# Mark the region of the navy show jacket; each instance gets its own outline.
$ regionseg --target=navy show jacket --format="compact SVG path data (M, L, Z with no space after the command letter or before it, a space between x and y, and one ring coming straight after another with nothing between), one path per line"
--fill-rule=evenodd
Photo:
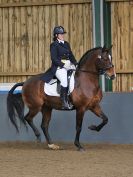
M51 67L43 74L42 80L48 83L54 76L58 67L63 68L64 64L61 60L63 59L61 58L69 58L69 60L70 60L72 64L76 65L77 63L77 62L71 50L69 43L66 41L64 41L64 45L61 41L60 44L57 39L56 41L52 42L50 46L50 51L52 63Z

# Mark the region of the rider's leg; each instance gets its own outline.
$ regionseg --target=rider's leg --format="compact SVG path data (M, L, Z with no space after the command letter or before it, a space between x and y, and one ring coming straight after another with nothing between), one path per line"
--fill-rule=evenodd
M62 105L64 109L67 109L68 108L67 93L67 83L68 85L67 80L67 70L64 68L60 69L57 69L56 74L55 74L58 79L60 80L61 84L61 95Z

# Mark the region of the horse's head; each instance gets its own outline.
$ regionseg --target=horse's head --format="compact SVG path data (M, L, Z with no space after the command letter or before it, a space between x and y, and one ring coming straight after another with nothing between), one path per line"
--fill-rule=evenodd
M109 79L115 79L116 75L113 63L112 62L112 57L110 53L112 46L110 48L106 48L105 45L102 49L102 47L97 47L90 50L85 53L80 60L78 65L77 70L82 72L94 74L94 75L105 74L105 76Z
M105 45L101 50L101 55L98 55L98 60L97 58L96 65L98 70L100 74L105 74L105 76L109 79L113 79L111 80L115 79L116 75L114 66L112 62L112 57L110 53L110 51L112 47L112 45L110 48L106 48Z

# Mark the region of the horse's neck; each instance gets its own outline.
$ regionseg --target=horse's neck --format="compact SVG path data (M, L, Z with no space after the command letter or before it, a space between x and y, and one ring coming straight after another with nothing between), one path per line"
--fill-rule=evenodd
M99 50L96 52L91 54L91 57L88 59L86 61L82 66L81 69L82 69L94 72L98 72L96 66L96 60L99 54Z
M86 82L86 85L95 85L95 87L99 88L99 74L96 67L96 58L97 60L99 53L100 55L100 50L97 50L96 52L92 54L90 59L86 60L86 62L82 65L81 70L85 70L86 72L79 71L78 75L77 76L78 79L81 85L84 83L82 82Z

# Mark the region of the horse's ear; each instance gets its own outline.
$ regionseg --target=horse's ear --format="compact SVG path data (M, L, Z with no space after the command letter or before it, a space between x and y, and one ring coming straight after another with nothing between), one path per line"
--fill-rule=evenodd
M102 51L103 53L106 49L106 44L104 44L104 46L102 47Z
M110 47L105 50L108 52L108 53L112 51L111 50L113 46L112 44Z
M113 46L114 45L111 45L108 50L108 51L112 51L111 50Z

